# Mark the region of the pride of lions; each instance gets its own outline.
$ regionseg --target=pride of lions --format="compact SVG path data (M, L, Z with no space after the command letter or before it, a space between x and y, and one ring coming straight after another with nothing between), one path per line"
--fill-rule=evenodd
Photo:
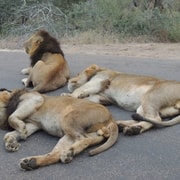
M21 159L19 165L22 170L32 170L44 166L59 162L66 163L72 161L73 157L81 152L90 146L100 144L99 146L89 151L89 155L94 155L102 152L113 146L116 142L120 131L127 135L136 135L146 131L153 127L165 127L175 125L180 123L180 82L161 79L153 77L143 76L114 71L94 64L86 68L75 77L70 78L70 69L62 51L59 42L45 30L40 30L31 36L24 44L25 51L30 56L30 67L22 69L21 73L27 75L27 78L21 79L25 87L22 89L8 90L4 88L0 89L0 129L11 130L4 135L4 142L6 150L12 152L18 151L21 145L20 142L39 130L43 130L52 135L60 138L57 144L49 153L41 155L28 157ZM126 110L135 112L132 116L132 120L114 120L110 112L104 105L113 104ZM49 96L42 93L55 90L67 85L69 93L63 93L58 96ZM161 120L165 118L172 118L166 122Z

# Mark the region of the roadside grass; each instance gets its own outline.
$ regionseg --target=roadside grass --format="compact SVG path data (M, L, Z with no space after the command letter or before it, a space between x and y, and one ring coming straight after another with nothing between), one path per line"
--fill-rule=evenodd
M7 15L3 17L4 22L0 27L0 43L1 48L21 48L24 41L33 33L39 29L44 29L48 31L63 43L68 44L108 44L130 42L172 42L180 42L180 17L179 0L172 0L170 1L164 0L164 9L162 10L158 8L147 8L145 1L141 1L141 6L137 7L133 7L132 0L93 0L91 1L83 1L73 4L71 8L63 11L52 3L52 2L27 5L13 11L9 18ZM26 17L26 22L21 20Z

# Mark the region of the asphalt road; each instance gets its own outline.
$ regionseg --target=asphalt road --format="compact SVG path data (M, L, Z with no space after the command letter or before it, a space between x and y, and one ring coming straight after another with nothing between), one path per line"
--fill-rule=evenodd
M180 179L180 124L172 127L161 129L153 129L141 135L130 137L120 134L118 141L111 149L98 155L91 157L88 156L88 149L79 155L69 164L62 164L60 163L37 169L33 171L20 171L18 164L20 159L32 155L37 155L45 153L51 150L58 140L57 138L49 135L44 132L39 132L33 135L23 142L19 151L14 153L10 153L5 150L3 143L3 138L6 132L7 131L0 130L0 180L83 180L164 180L176 180ZM156 76L162 78L180 80L180 60L165 60L138 58L131 58L115 56L78 54L67 54L66 57L71 69L71 76L75 75L84 68L94 63L98 64L98 65L111 68L115 70L131 73L150 75ZM25 76L20 74L21 69L28 66L29 64L28 56L23 52L0 52L0 88L7 88L11 89L23 87L20 80ZM114 106L108 106L115 119L129 119L132 113L121 110ZM54 95L58 95L62 92L67 92L67 87L63 88L47 94Z

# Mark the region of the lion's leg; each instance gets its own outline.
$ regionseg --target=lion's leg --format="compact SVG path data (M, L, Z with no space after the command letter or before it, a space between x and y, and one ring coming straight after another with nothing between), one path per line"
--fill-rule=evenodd
M132 125L138 122L134 120L118 120L115 122L119 125L117 126L121 125L119 126L125 126L123 127L127 126Z
M160 115L162 118L166 118L174 116L179 114L180 112L180 110L177 108L173 106L169 107L167 107L160 110Z
M56 64L54 64L52 63L51 65L47 64L41 60L39 60L34 66L31 73L33 75L32 79L32 83L34 87L32 90L33 91L37 91L42 93L45 92L59 88L60 86L64 86L67 81L67 78L62 75L57 79L56 75L54 74L56 70ZM52 71L53 73L54 76L52 76ZM37 75L37 78L33 78L36 77ZM41 73L41 75L38 74Z
M148 122L142 121L140 122L138 122L133 124L126 127L124 127L123 132L126 135L137 135L146 131L153 127L153 124ZM152 105L147 103L146 105L144 104L139 107L136 112L142 116L146 118L151 119L157 121L161 121L161 118L158 111L155 110ZM136 115L137 114L133 115L133 117L136 121Z
M140 122L139 122L135 120L119 120L117 121L116 122L119 128L119 131L124 133L126 135L136 135L140 134L143 130L144 127L148 128L147 125L148 124L150 123L142 122L144 123ZM136 112L142 114L143 112L142 106L140 106L137 110Z
M15 129L15 131L9 132L5 134L4 139L5 146L6 150L7 150L11 152L13 152L18 151L21 145L18 141L21 140L21 135L20 137L19 131L18 133ZM27 137L28 137L32 134L39 130L39 127L31 123L27 123L26 126L27 133Z
M133 125L137 123L137 121L133 120L117 120L116 122L118 126L119 130L119 132L123 132L125 127L128 127Z
M110 82L108 79L104 80L95 79L91 79L91 80L87 82L87 83L76 89L75 88L74 92L70 95L77 98L83 98L88 96L92 94L97 94L107 88Z
M43 83L36 84L33 89L30 90L32 91L36 91L42 93L49 90L50 89L46 87L47 85L47 83L45 82L41 82Z
M148 101L148 98L143 104L142 102L142 106L141 106L137 109L137 113L138 113L142 116L148 119L151 119L158 122L162 121L161 117L160 116L159 109L157 110L154 106L154 104L149 103L152 101ZM142 121L138 123L137 122L136 126L140 126L141 128L140 133L144 132L148 130L153 127L153 124L148 122Z
M43 97L41 95L33 93L27 93L21 96L21 98L22 100L18 106L18 108L12 113L8 119L10 126L14 129L18 131L21 138L22 139L26 139L28 134L25 122L23 121L35 112L37 111L37 108L41 106L44 101Z
M65 85L67 81L67 78L66 77L62 77L58 79L58 83L54 80L52 78L51 82L48 82L48 83L45 81L35 85L33 89L30 91L37 91L41 93L43 93L49 91L54 90L61 87ZM60 94L63 96L68 96L68 94L64 93Z
M27 157L20 160L20 164L19 164L21 169L26 170L31 170L35 169L39 167L45 166L56 163L60 161L61 161L61 156L63 156L64 152L66 152L74 142L69 136L65 135L58 141L58 142L54 148L53 148L51 152L48 153L43 155L33 156Z
M24 158L20 160L20 168L24 170L31 170L35 169L39 167L45 166L56 163L60 161L64 163L66 163L72 160L73 158L72 153L69 151L74 143L74 142L76 143L70 136L66 135L64 135L59 141L52 151L46 154L37 156L32 156ZM89 145L101 142L100 140L102 140L100 135L100 137L95 133L90 133L86 136L88 137L87 142L89 138L90 139L90 143ZM92 140L93 138L94 140L95 138L96 142ZM96 139L97 137L97 140Z
M143 133L145 131L149 130L153 125L150 123L142 121L140 122L134 121L137 122L132 124L126 125L125 125L122 129L120 125L120 131L124 131L122 132L126 135L137 135Z
M97 103L105 105L110 105L114 103L110 100L110 99L103 95L99 94L93 94L85 98L86 99L91 101Z
M103 141L104 140L104 136L99 135L95 132L93 133L89 133L85 135L87 136L80 139L76 140L76 142L70 147L68 151L66 151L63 157L63 160L61 157L62 162L68 162L72 160L74 156L80 153L88 147L94 145L95 145Z
M133 125L125 127L123 130L123 133L126 135L137 135L142 133L150 129L153 125L150 123L142 121L143 122L139 122Z

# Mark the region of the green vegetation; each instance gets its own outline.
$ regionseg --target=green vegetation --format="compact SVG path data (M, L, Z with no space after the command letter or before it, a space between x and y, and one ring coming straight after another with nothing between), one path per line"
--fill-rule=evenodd
M98 40L102 42L109 38L110 41L120 41L123 39L143 37L159 42L180 42L180 0L65 0L13 0L0 0L0 35L1 39L8 37L26 37L30 34L38 29L45 29L53 33L57 38L61 38L65 37L69 39L80 36L85 38L85 43L90 43L95 42Z

